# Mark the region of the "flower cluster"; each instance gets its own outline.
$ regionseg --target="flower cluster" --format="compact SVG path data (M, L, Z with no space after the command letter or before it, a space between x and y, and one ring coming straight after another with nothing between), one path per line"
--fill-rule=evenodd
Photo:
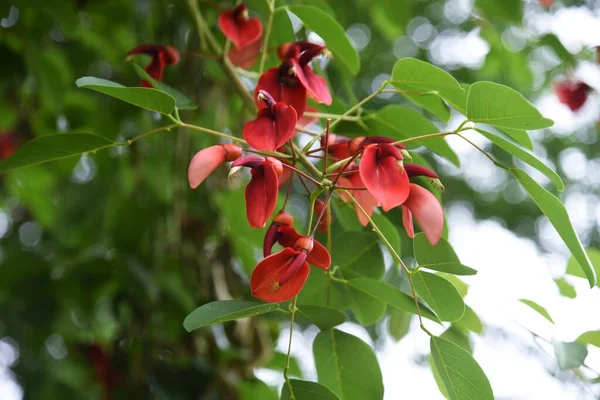
M442 207L432 192L410 181L417 177L429 179L436 187L441 187L438 176L434 171L423 166L404 162L409 155L404 145L389 137L375 136L350 138L332 133L328 128L322 135L319 148L302 152L294 143L297 127L306 123L307 102L310 97L320 104L331 104L332 98L325 79L314 72L310 64L316 56L330 54L325 46L304 41L282 44L278 49L280 65L269 69L259 76L254 93L257 109L256 118L245 123L243 135L248 148L233 144L220 144L203 149L194 156L189 166L188 177L190 186L195 189L222 163L231 162L231 175L243 168L249 168L251 177L245 189L246 214L250 227L265 228L275 210L281 184L297 175L301 179L308 179L327 193L325 198L314 201L314 213L317 217L312 231L306 235L299 234L294 227L292 217L285 209L287 197L282 210L277 213L266 230L263 245L263 258L253 270L250 283L253 296L269 302L280 302L290 300L300 292L310 272L309 264L325 270L330 269L331 261L329 251L314 238L316 231L325 232L333 221L328 205L333 193L344 201L354 202L357 215L362 225L366 225L377 206L385 212L401 206L403 223L409 236L415 236L413 219L417 222L431 243L436 245L442 234L444 219ZM238 51L260 42L262 27L257 19L249 18L247 7L243 4L220 14L218 26ZM317 168L306 168L306 164L318 152L324 160L323 173L316 174ZM275 254L271 251L276 244L283 248ZM328 160L333 169L326 169Z

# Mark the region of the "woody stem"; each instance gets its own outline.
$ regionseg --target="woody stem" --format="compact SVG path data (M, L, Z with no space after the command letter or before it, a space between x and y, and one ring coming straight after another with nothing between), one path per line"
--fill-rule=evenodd
M346 190L345 193L347 194L354 204L363 214L367 219L373 229L381 239L392 255L400 264L407 275L410 286L413 299L416 307L421 329L430 336L433 336L429 330L424 326L419 303L412 278L411 272L394 248L372 219L350 192Z

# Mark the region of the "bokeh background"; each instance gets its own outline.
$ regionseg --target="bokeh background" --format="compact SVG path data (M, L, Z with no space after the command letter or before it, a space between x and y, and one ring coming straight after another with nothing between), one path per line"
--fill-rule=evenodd
M250 229L244 217L242 181L229 183L223 169L196 191L189 190L186 178L187 164L193 153L214 140L185 130L153 135L127 148L112 149L11 172L0 176L0 399L104 398L108 387L115 398L206 399L263 399L273 395L255 376L273 387L281 384L282 353L288 333L283 320L252 320L188 334L181 325L185 315L209 300L248 297L248 274L258 256L262 234ZM600 144L598 140L600 112L600 71L594 48L600 45L600 1L475 0L289 1L317 5L331 13L345 28L362 61L360 75L350 79L325 60L317 61L326 71L339 107L366 96L388 78L396 59L415 56L448 70L462 83L485 79L515 87L556 123L553 128L530 132L536 154L559 172L568 187L560 195L585 246L600 249ZM134 87L140 80L125 59L128 51L140 43L170 44L181 50L181 64L167 69L164 81L191 96L200 107L181 113L185 121L239 135L248 115L215 61L203 54L185 1L160 0L4 0L0 5L0 127L2 156L33 137L60 132L90 132L112 139L125 140L165 122L156 115L75 87L76 78L90 74ZM483 322L483 333L468 335L475 357L486 372L498 399L591 399L600 397L600 385L584 381L598 377L600 350L591 346L582 372L559 371L549 341L572 341L585 331L600 330L600 288L589 289L585 280L565 274L569 254L556 232L516 183L462 141L448 140L462 160L461 168L424 152L442 177L450 241L465 264L480 272L463 280L469 287L465 300ZM387 398L442 399L429 368L427 339L408 315L393 314L367 329L349 321L341 327L373 345L382 366ZM592 89L584 106L575 113L557 100L552 84L566 78L585 81ZM316 377L310 353L316 330L299 326L293 350L302 373L308 380ZM232 2L199 0L199 5L217 33L215 21L221 6L231 7ZM555 326L518 301L521 297L532 299L546 307L555 321ZM382 94L367 106L374 109L392 103L415 107L396 94ZM307 201L297 187L291 201L299 216L306 212ZM456 114L446 123L431 117L441 130L456 127L464 118ZM320 39L292 18L297 38ZM473 134L471 138L502 160L507 156ZM264 19L265 1L248 1L253 13ZM553 190L546 177L523 165L534 178ZM410 241L403 235L402 249L410 254ZM251 87L254 75L245 73L245 82ZM343 230L337 217L334 229Z

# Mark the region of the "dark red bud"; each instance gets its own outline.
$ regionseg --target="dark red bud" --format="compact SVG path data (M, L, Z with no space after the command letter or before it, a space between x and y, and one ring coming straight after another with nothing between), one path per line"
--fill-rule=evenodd
M226 151L226 161L230 161L228 162L234 161L238 159L242 156L242 148L239 146L232 144L224 144L223 147Z
M314 244L313 239L309 237L303 236L305 237L300 237L296 242L293 249L297 250L299 249L309 253L312 251Z
M282 175L283 173L283 166L280 160L277 159L272 157L267 157L266 160L272 164L278 177Z
M279 225L293 226L293 216L284 210L282 210L274 217L273 222Z

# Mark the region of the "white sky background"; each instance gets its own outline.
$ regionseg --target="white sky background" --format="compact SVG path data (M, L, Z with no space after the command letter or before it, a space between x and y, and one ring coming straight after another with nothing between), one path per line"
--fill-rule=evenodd
M487 328L483 336L472 335L475 357L490 379L496 398L518 400L570 400L595 398L584 391L574 376L572 383L563 383L546 372L555 368L555 359L537 349L525 327L548 339L571 341L586 330L600 330L600 289L590 290L585 280L572 277L566 279L577 289L577 299L561 297L552 279L563 274L568 253L554 229L548 223L537 223L552 252L543 254L532 241L518 237L495 221L476 221L468 206L455 204L446 208L450 231L450 240L463 263L478 270L478 275L464 279L469 285L469 293L465 300L481 318ZM429 354L428 338L414 321L409 334L398 343L386 338L383 344L378 344L377 353L382 370L387 400L420 398L430 400L443 399L427 365L421 366L414 362ZM429 48L431 59L446 67L464 65L474 68L481 65L489 48L476 32L448 32L433 39L438 34L425 18L417 17L409 28L410 38L400 38L393 50L398 57L409 56L419 47ZM600 9L593 13L584 8L559 9L550 13L543 12L535 5L527 8L524 25L529 33L513 32L506 39L518 47L519 35L555 33L570 51L578 52L585 46L600 45ZM598 120L600 103L596 94L579 113L573 114L549 92L536 102L543 114L555 120L554 134L581 134L581 128ZM449 140L462 160L462 168L454 173L466 174L477 186L488 187L490 178L503 180L503 176L484 157L462 141ZM22 398L22 390L12 379L8 367L18 360L18 351L14 343L3 339L0 343L0 399L15 400ZM575 192L567 192L566 205L579 234L589 233L589 220L600 217L600 205L594 216L581 204L587 200ZM306 379L316 379L311 346L316 330L294 334L293 352L306 370ZM582 183L600 184L589 175L590 171L600 176L600 165L571 152L564 155L570 166L569 176L581 177ZM449 0L443 11L449 20L458 24L471 16L472 0ZM575 75L600 90L600 71L590 63L579 67ZM554 326L518 300L527 297L547 308L555 321ZM370 39L368 28L362 25L350 28L353 37L366 42L356 46L362 48ZM586 363L600 372L600 349L590 346ZM341 328L360 337L368 343L373 344L363 328L347 322ZM269 383L281 383L281 374L261 369L257 375ZM287 334L284 330L279 348L284 351L287 344ZM429 328L437 334L443 331L427 321ZM533 175L543 183L548 182L538 174ZM508 333L509 337L500 335L500 328ZM534 141L543 135L533 132ZM573 373L565 372L561 376L570 377ZM459 121L453 120L450 125L456 126ZM543 149L537 148L538 154L543 154Z

